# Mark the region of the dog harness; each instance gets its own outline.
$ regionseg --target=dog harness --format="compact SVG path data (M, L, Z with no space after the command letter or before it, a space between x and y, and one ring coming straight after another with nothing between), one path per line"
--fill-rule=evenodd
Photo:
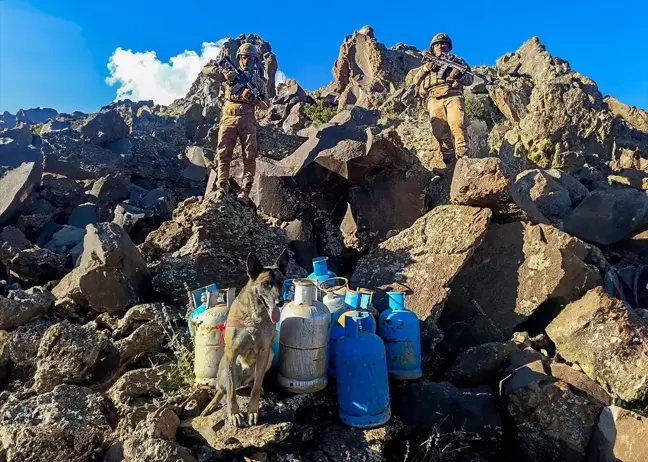
M226 320L224 322L216 326L217 328L221 333L219 344L223 344L224 342L224 332L227 327L244 328L248 327L247 325L239 321L234 321L228 325ZM273 321L272 320L271 318L271 322L273 325L277 323Z

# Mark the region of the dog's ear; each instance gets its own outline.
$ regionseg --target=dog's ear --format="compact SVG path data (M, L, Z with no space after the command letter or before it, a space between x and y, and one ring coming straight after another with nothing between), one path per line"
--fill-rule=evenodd
M289 255L288 250L286 247L278 258L276 262L276 266L283 275L286 275L290 259Z
M248 255L246 264L247 268L247 273L250 279L256 279L263 270L263 267L261 263L258 259L251 251Z

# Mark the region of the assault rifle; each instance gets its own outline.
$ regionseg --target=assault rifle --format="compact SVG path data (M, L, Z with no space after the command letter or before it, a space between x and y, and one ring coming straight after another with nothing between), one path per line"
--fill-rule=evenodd
M263 101L264 96L258 88L252 83L251 79L246 72L240 69L225 55L217 62L217 66L228 71L232 71L236 73L236 77L231 87L231 92L236 95L240 94L245 88L258 100Z
M472 75L468 66L455 61L448 53L444 53L439 56L436 56L430 53L424 53L422 63L430 62L434 65L439 68L436 72L439 78L444 78L451 69L455 69L459 71L461 76L467 74Z

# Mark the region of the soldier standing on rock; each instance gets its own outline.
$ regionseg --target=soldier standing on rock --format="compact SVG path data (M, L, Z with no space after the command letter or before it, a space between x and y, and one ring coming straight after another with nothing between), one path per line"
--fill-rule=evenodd
M470 69L465 61L449 53L452 48L452 41L446 33L438 33L432 39L430 46L430 52L436 57L443 56L468 68L468 72L463 73L453 68L439 75L442 68L434 61L428 62L423 65L415 81L419 94L423 98L428 98L428 109L430 115L433 135L439 142L444 159L452 158L453 152L456 157L467 156L466 129L468 122L465 115L463 89L462 87L472 85L473 79Z
M267 93L266 83L261 74L259 64L259 55L255 46L250 43L244 43L238 48L236 56L239 68L251 77L252 82L256 88L260 90L263 98L255 98L249 90L245 89L239 94L232 94L231 87L236 77L236 73L216 66L206 66L202 71L208 75L215 75L220 74L226 81L225 103L222 110L218 134L216 157L218 164L218 177L216 187L216 201L224 198L229 191L230 166L233 152L237 138L241 141L243 168L242 188L237 197L242 203L248 203L256 168L256 159L258 150L256 134L257 130L257 123L255 117L255 107L266 102L264 97Z

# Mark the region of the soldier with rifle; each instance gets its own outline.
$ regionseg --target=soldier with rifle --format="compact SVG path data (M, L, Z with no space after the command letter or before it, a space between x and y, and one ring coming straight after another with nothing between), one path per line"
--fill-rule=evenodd
M423 65L417 73L414 82L418 89L419 96L427 99L433 134L439 143L445 159L464 156L468 154L468 150L466 142L466 130L468 122L465 114L463 88L472 84L473 78L470 68L465 61L449 53L452 49L452 42L448 34L440 33L434 36L430 44L430 53L424 53Z
M244 203L248 203L256 169L257 145L257 123L255 117L255 107L259 106L267 109L268 105L266 86L266 82L262 76L259 63L259 54L255 46L250 43L244 43L238 48L236 56L238 62L236 66L226 55L220 59L216 65L207 65L202 72L211 76L219 76L226 81L225 100L221 115L216 153L216 157L218 164L218 175L216 187L216 201L224 198L229 191L230 166L233 152L237 138L240 139L243 159L243 176L241 190L236 198Z

